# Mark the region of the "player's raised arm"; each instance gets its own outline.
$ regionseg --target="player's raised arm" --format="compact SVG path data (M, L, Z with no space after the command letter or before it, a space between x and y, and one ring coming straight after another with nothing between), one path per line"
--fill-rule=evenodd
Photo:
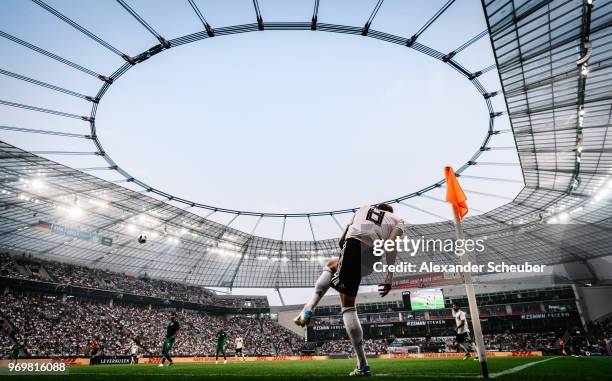
M394 227L387 238L387 241L393 242L392 249L385 251L385 259L387 265L394 265L396 261L397 253L397 249L395 243L396 238L402 235L403 233L401 229L397 227ZM379 285L379 293L382 298L387 295L391 289L392 281L394 272L390 271L387 267L387 273L385 279L381 285Z

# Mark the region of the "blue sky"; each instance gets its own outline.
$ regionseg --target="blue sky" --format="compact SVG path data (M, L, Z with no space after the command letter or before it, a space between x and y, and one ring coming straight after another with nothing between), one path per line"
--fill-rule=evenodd
M410 49L363 37L305 31L293 32L267 31L215 38L173 48L133 68L109 89L98 109L97 122L98 135L106 151L129 173L163 190L199 202L236 209L275 212L310 212L353 207L407 194L442 178L444 165L460 166L477 150L487 132L488 116L484 101L471 84L446 65ZM123 63L121 59L31 2L20 0L0 1L0 29L100 73L110 74ZM47 0L48 4L70 17L112 45L133 56L156 44L156 40L114 1ZM89 95L97 93L101 81L0 38L1 68ZM486 28L480 0L458 0L418 41L443 52L449 52ZM187 1L127 0L130 5L165 38L170 39L203 29ZM446 1L386 0L371 28L406 37L414 34ZM0 99L85 115L89 113L90 103L0 75ZM88 133L85 122L0 106L0 125ZM196 1L213 28L254 22L254 11L250 0ZM319 22L362 26L377 1L321 0ZM89 141L0 131L0 139L29 150L92 151ZM265 21L310 21L313 1L258 1ZM494 63L487 36L455 58L473 72ZM464 187L512 197L522 186L513 183L499 190L499 183L465 180ZM484 166L469 170L471 175L521 179L520 168ZM79 168L105 165L98 157L49 156L54 160ZM285 239L311 239L311 234L303 221L289 221ZM450 216L447 205L422 198L408 202L437 215ZM317 239L338 236L336 224L330 218L315 220ZM433 216L401 205L398 210L412 223L437 221ZM473 208L485 211L507 202L498 198L470 197ZM493 151L482 158L488 162L517 162L515 151ZM265 220L255 234L278 238L281 221ZM491 91L500 89L495 70L481 77L484 86ZM514 146L511 134L497 136L492 146ZM254 219L240 218L231 226L250 231ZM217 214L210 217L225 224L232 216ZM118 179L116 173L96 172L101 178ZM505 111L502 97L496 97L495 109ZM498 119L498 128L509 128L506 117Z

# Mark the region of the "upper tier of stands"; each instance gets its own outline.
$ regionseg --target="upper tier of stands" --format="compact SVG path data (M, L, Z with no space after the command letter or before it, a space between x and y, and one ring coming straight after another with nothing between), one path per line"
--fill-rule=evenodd
M220 295L202 287L175 282L150 278L144 272L140 277L64 263L45 261L29 256L20 256L14 257L6 253L0 253L0 277L45 283L57 286L67 286L95 290L111 291L134 295L147 297L149 302L155 303L154 299L161 301L174 301L187 302L205 307L215 307L223 309L230 309L251 310L255 312L263 312L269 309L268 299L264 296L250 296Z

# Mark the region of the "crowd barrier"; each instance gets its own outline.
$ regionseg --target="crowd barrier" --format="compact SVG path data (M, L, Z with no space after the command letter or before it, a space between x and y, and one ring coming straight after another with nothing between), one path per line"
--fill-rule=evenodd
M453 352L451 353L426 353L394 354L387 354L379 355L378 358L391 358L395 359L408 358L462 358L464 355L464 353ZM543 353L540 351L515 351L513 352L486 352L487 357L520 357L543 356Z
M252 357L245 357L244 361L248 362L261 361L297 360L325 360L330 358L327 356L254 356ZM176 363L203 363L214 362L217 360L212 356L202 356L198 357L173 357L173 361ZM160 357L143 357L139 359L139 364L158 364L162 361ZM236 358L232 356L227 356L228 362L239 362L243 361L242 357ZM222 361L222 357L218 358Z
M63 358L29 359L21 359L17 361L20 363L64 363L70 365L93 365L102 364L106 365L117 364L128 364L131 356L98 356L94 358L77 357ZM310 361L325 360L336 358L346 358L346 356L337 356L332 355L328 356L261 356L245 357L244 361L248 362L265 361L302 361L306 360ZM419 354L384 354L376 356L381 359L453 358L458 358L463 357L463 353L423 353ZM543 355L541 351L520 351L518 352L487 352L487 357L518 357L541 356ZM217 361L214 356L196 356L194 357L173 357L174 363L208 363ZM159 364L161 361L161 357L141 357L137 360L139 364ZM232 356L228 356L228 362L243 362L242 357L236 358ZM9 365L10 360L0 360L0 366L5 367Z

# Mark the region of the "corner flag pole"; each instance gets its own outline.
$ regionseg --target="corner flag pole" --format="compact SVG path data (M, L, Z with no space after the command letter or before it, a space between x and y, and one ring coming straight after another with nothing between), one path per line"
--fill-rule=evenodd
M474 337L476 342L478 356L481 367L483 378L488 379L489 377L485 347L477 303L472 279L471 272L462 272L463 281L465 286L474 333ZM446 201L452 204L454 219L455 229L457 240L464 240L465 237L461 222L468 210L465 202L467 198L460 186L456 178L455 173L451 167L445 167L445 173L447 184L447 190ZM461 265L464 266L468 264L468 258L467 253L461 256Z

